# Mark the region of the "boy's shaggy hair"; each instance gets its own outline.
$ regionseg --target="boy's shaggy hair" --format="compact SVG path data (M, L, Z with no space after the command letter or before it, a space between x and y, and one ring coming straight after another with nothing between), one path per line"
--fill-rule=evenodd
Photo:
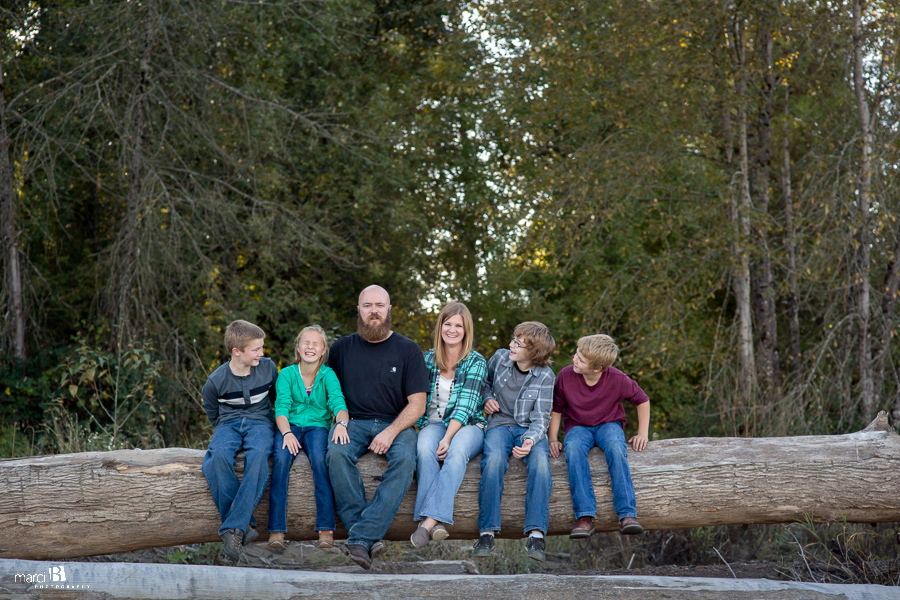
M224 338L225 346L230 356L234 348L242 352L250 341L254 340L266 338L265 332L261 328L256 325L244 320L235 320L228 325L225 332Z
M517 325L514 331L513 337L521 337L525 347L529 351L531 360L536 366L549 366L551 357L555 349L555 341L550 332L549 328L540 322L534 321L528 321Z
M610 336L603 334L594 334L596 335L585 336L579 339L577 345L578 351L591 370L600 369L607 370L615 361L619 350L614 340Z

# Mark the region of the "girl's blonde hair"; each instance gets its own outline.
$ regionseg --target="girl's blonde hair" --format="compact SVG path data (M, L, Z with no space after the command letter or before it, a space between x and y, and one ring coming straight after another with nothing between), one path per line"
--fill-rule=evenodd
M320 334L322 338L324 346L324 351L318 362L317 370L324 363L327 357L329 349L329 344L327 336L321 326L314 324L303 328L298 335L295 341L295 362L299 364L302 359L302 355L299 346L301 340L304 334L311 331L314 331Z
M474 344L474 324L470 311L463 303L452 301L443 306L439 314L435 328L433 342L435 353L435 361L441 371L445 370L451 365L447 365L447 355L441 333L443 324L452 316L460 315L463 320L464 336L461 354L459 358L460 362L469 356Z

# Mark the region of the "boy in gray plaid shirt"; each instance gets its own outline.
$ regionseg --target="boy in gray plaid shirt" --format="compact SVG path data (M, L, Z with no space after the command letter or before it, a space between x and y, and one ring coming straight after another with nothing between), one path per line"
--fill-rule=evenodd
M484 412L489 415L481 463L481 478L479 490L479 520L480 538L474 548L474 557L484 557L492 555L495 533L501 529L501 502L504 480L510 454L526 462L528 472L524 532L529 536L526 545L528 556L542 562L545 556L545 543L543 537L549 527L549 502L552 485L549 463L549 446L546 434L551 415L555 375L549 365L555 342L548 328L541 323L532 321L521 323L515 328L509 349L498 350L488 363L487 378L484 390Z

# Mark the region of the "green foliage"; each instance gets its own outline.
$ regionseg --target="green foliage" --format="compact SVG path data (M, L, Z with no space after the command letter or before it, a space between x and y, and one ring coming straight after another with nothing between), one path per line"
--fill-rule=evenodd
M71 353L60 366L59 389L49 408L50 431L54 434L54 442L59 451L80 451L84 449L110 450L133 447L159 447L162 440L160 429L165 422L166 416L156 393L161 378L159 361L153 356L152 349L142 344L118 348L115 352L99 349L83 338L77 340Z

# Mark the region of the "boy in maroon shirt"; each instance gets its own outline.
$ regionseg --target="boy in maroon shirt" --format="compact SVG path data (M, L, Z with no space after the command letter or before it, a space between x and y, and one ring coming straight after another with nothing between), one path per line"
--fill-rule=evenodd
M555 459L564 445L557 441L561 420L565 417L565 449L569 480L576 523L570 534L571 539L587 538L594 533L593 520L596 516L596 504L588 459L589 450L596 445L604 452L611 480L614 508L619 519L621 534L639 534L644 531L636 518L635 495L627 458L627 448L624 432L626 417L622 402L626 400L636 405L638 418L638 433L628 440L635 451L641 451L647 446L650 410L649 398L635 382L619 370L611 366L617 357L618 348L610 336L600 334L583 337L578 341L578 349L573 357L573 365L565 367L558 374L554 390L554 399L548 436L550 442L549 455Z

